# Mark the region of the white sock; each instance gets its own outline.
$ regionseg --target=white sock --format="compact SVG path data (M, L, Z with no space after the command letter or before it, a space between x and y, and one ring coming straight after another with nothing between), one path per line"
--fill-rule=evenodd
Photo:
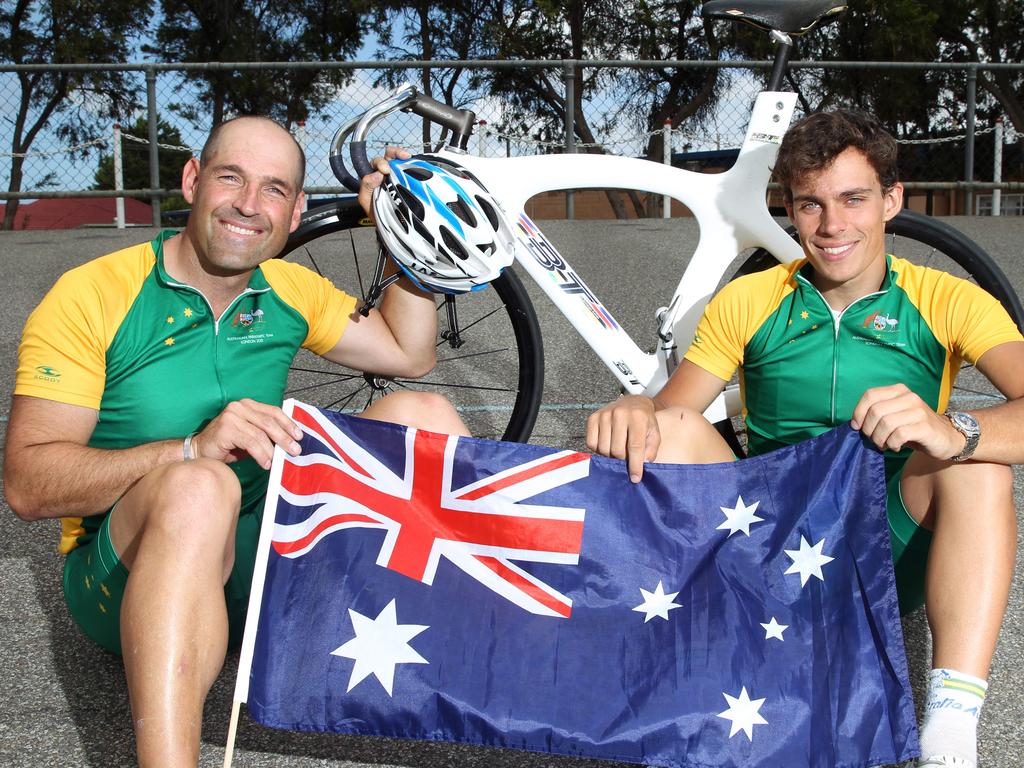
M929 675L928 694L920 736L922 758L941 755L955 756L970 761L971 766L977 764L977 725L987 689L987 682L979 678L950 669L932 669Z

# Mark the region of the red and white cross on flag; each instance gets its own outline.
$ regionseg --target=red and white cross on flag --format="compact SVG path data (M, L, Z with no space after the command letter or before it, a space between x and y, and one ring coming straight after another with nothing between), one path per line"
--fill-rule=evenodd
M296 403L291 418L321 445L319 450L287 458L282 468L280 496L291 505L315 507L309 518L294 524L275 524L272 545L278 555L293 558L306 554L327 534L350 528L380 528L386 532L376 564L430 585L442 557L488 588L534 614L569 617L572 601L511 561L578 564L585 510L569 507L530 505L519 502L589 475L589 455L567 451L520 464L454 489L452 466L459 437L405 429L405 465L401 474L393 471L315 409Z

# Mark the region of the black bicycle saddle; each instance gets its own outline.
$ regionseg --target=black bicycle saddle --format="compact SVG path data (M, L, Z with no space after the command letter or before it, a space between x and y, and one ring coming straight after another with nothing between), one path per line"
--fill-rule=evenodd
M826 24L838 18L847 8L847 0L708 0L702 7L701 13L704 18L713 19L740 20L769 31L775 30L792 35L801 35L820 25Z

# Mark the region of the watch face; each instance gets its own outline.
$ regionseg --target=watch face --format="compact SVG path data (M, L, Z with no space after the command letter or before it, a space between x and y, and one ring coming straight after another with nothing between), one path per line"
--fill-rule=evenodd
M969 414L961 412L954 412L949 415L956 425L961 428L970 433L974 433L979 431L979 424L975 418Z

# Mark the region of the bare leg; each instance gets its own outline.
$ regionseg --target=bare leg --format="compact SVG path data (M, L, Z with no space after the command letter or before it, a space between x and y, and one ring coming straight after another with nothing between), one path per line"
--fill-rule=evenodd
M390 394L369 406L360 416L374 420L390 422L442 433L456 435L469 435L468 429L450 401L438 394L413 391L403 391Z
M717 431L700 413L684 408L672 408L657 412L658 425L661 436L661 443L655 461L667 463L687 463L696 464L729 462L735 459L731 450Z
M969 462L953 464L913 454L904 472L901 488L909 512L919 523L934 532L926 572L926 609L933 638L933 667L954 669L983 679L987 677L1007 603L1013 571L1017 537L1016 518L1012 492L1012 470L1004 465Z
M197 765L204 699L224 662L228 630L223 588L234 561L234 537L241 495L236 477L225 465L208 459L162 466L142 479L121 501L112 514L110 526L112 543L130 572L121 608L121 637L140 766L193 766Z

